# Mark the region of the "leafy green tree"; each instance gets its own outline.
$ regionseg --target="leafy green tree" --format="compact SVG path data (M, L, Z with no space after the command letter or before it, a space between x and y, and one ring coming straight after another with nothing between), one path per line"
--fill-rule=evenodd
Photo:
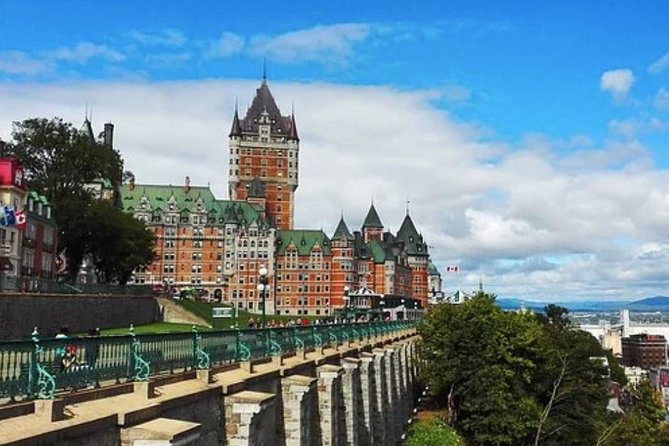
M451 420L469 443L480 445L518 445L527 443L541 409L532 395L532 379L540 347L541 328L532 315L503 312L494 302L494 297L482 294L461 305L441 305L432 310L421 324L420 331L422 335L421 354L426 364L424 373L433 390L448 404Z
M65 249L69 278L74 279L85 256L92 255L101 281L126 283L133 268L151 261L154 243L153 238L145 229L143 224L122 213L116 206L119 202L118 190L123 174L123 164L120 154L112 148L105 145L100 138L94 141L86 131L79 131L71 124L59 119L34 118L13 123L12 140L4 149L6 155L14 156L22 163L29 186L45 195L51 204L54 216L59 228L59 249ZM109 179L115 192L111 203L99 203L92 195L87 185L99 179Z
M96 268L100 282L126 284L137 267L151 263L155 257L154 247L155 237L153 233L149 231L141 221L115 207L112 203L101 201L92 205L90 217L86 220L89 228L88 251Z
M632 405L628 410L618 421L614 422L611 434L601 445L612 446L634 446L638 445L651 446L663 446L669 444L669 432L663 422L666 411L660 395L646 379L630 389L632 396Z

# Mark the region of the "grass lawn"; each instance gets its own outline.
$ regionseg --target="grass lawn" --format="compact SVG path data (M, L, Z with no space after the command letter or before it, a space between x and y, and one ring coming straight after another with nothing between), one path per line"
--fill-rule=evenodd
M216 329L229 329L236 321L232 318L217 318L215 319L211 317L212 307L226 306L222 304L207 303L181 299L175 301L184 308L208 321ZM268 323L273 319L277 324L300 318L306 318L310 320L318 319L323 317L314 316L276 315L267 313L266 318ZM262 315L239 310L238 321L240 328L244 328L248 327L248 320L252 317L257 321L261 319Z
M183 324L159 322L159 323L145 325L135 326L134 329L135 334L151 334L166 333L189 332L193 329L191 324ZM127 335L129 332L129 327L123 327L121 328L116 328L101 330L101 335ZM206 327L197 326L196 328L203 331L209 329Z

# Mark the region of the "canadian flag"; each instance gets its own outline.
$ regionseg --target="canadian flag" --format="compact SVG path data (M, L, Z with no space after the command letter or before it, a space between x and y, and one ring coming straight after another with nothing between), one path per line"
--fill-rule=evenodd
M26 215L23 209L15 212L15 219L17 228L23 230L26 226Z
M460 271L460 267L458 266L447 266L446 268L446 272L458 272Z

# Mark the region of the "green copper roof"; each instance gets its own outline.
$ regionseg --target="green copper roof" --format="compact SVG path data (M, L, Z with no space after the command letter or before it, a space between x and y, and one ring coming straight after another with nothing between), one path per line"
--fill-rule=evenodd
M385 243L376 240L368 241L368 247L373 259L375 263L384 263L388 257L386 249Z
M329 255L331 251L330 246L330 241L325 233L321 230L281 230L277 232L277 255L284 255L287 248L292 245L297 249L299 255L309 255L314 246L319 246L324 255Z
M428 265L428 274L433 275L438 275L440 274L436 266L430 261Z
M372 204L365 219L362 227L365 228L367 227L372 228L383 228L383 224L381 222L377 212L373 204Z
M120 189L121 202L124 210L128 212L139 210L145 196L148 207L147 211L169 210L170 199L174 198L175 207L174 211L184 214L196 211L198 204L202 204L202 211L206 213L218 223L241 223L246 225L256 222L260 225L264 224L255 206L243 201L217 200L214 196L209 187L191 187L187 189L182 186L158 185L147 185L137 184L132 188L128 185L122 185Z
M344 237L348 240L353 240L353 237L348 228L345 222L343 217L342 216L335 231L332 237L333 241L335 239L340 239Z

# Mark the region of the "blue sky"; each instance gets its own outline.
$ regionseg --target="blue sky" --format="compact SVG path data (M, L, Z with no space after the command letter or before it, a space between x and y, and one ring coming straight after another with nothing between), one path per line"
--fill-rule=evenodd
M216 194L226 194L225 137L235 99L244 109L258 84L266 58L271 88L285 113L294 102L302 139L302 183L297 193L297 223L332 230L343 207L354 225L363 218L372 196L389 228L400 223L409 197L418 228L426 234L438 265L465 264L468 273L457 279L474 287L482 275L500 294L549 300L547 293L558 293L557 299L588 297L623 298L665 293L669 275L657 259L669 260L669 61L668 1L535 1L531 2L427 1L246 2L69 1L51 2L0 0L0 137L8 139L12 121L32 116L60 116L79 123L88 102L99 120L114 120L126 165L145 182L176 182L187 173L199 184L211 183ZM322 166L339 166L329 177Z
M475 121L507 139L518 139L528 132L539 132L562 138L584 133L599 140L607 137L609 120L647 119L653 96L668 80L669 70L655 75L647 72L648 67L667 51L669 4L659 1L639 3L634 1L588 2L566 1L523 2L438 1L408 2L353 1L323 2L302 1L282 2L253 2L242 5L218 1L202 1L194 7L182 2L130 1L121 2L63 1L45 6L44 2L3 0L0 4L0 51L21 51L34 58L62 47L74 47L81 42L89 42L117 52L120 60L92 58L86 63L59 61L56 68L45 73L22 75L0 73L3 79L61 79L69 77L104 79L134 75L154 80L218 77L258 78L263 57L267 57L272 80L344 82L348 84L389 85L401 88L450 88L456 96L468 95L467 100L446 100L443 106L462 119ZM206 46L226 33L243 38L247 47L254 38L343 23L366 25L365 37L352 37L349 49L328 59L327 49L311 58L294 54L280 60L260 48L252 51L242 48L225 57L202 57ZM625 104L617 104L597 87L602 72L622 67L632 69L636 79ZM662 166L669 162L662 148L667 143L666 135L644 135ZM157 38L169 29L179 38L159 43ZM146 39L143 45L133 34L141 33Z

